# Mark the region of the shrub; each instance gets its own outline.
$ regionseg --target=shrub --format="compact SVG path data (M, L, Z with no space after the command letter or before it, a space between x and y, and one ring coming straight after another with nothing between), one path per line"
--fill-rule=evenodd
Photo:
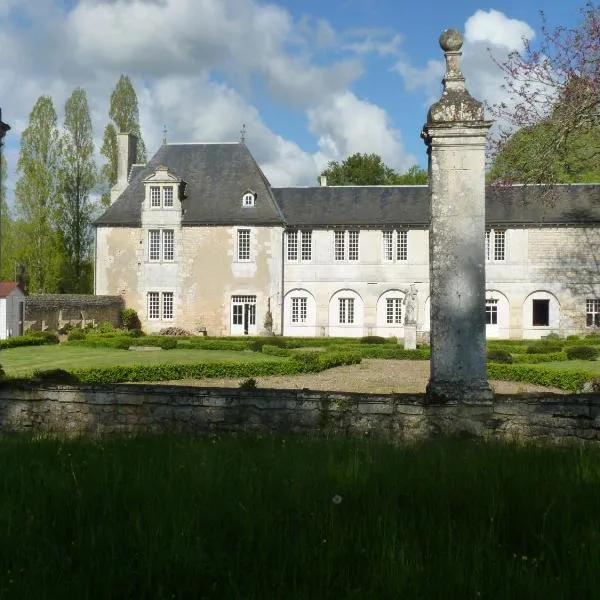
M553 332L547 335L542 337L543 340L560 340L561 338L559 334Z
M111 324L107 322L103 322L96 327L96 331L99 333L110 333L116 331L116 328Z
M53 369L49 370L35 370L33 373L33 379L43 383L49 383L61 385L75 385L80 383L79 378L75 375L63 369Z
M123 324L124 328L130 330L137 330L141 329L141 324L136 311L131 308L125 308L121 313L121 317Z
M595 373L577 370L567 370L549 369L542 366L526 365L513 365L501 364L490 362L487 366L487 374L490 379L494 379L512 381L521 381L537 385L562 389L572 391L579 391L585 383L592 380L596 377Z
M287 347L286 341L283 337L279 336L271 336L267 337L262 337L254 338L248 341L247 348L255 352L261 352L264 345L267 344L271 346L275 346L283 348Z
M565 342L559 341L549 341L544 340L532 344L527 347L527 353L532 354L544 354L561 351Z
M257 388L257 380L254 378L249 378L239 383L239 387L240 389L249 390L253 390Z
M172 338L167 338L165 339L161 339L159 343L159 347L165 350L175 349L178 345L178 341Z
M78 340L82 340L86 339L86 333L83 329L75 328L70 331L67 338L69 341Z
M25 346L36 346L58 344L58 336L55 334L51 334L47 336L35 336L28 334L29 335L11 337L0 341L0 349L7 349Z
M36 331L28 333L28 335L45 340L45 343L50 344L58 344L59 340L58 336L55 332L47 331Z
M268 344L263 344L261 352L264 354L275 356L286 356L290 355L290 350L276 346Z
M369 336L365 336L360 339L360 343L367 344L384 344L386 343L386 339L382 337L373 335Z
M495 350L489 350L487 353L487 360L499 363L510 364L514 361L511 353L506 350L497 349Z
M579 341L580 339L581 338L577 335L570 335L566 337L567 342L568 341Z
M595 360L600 352L597 347L583 345L569 346L565 350L568 360L574 360L578 359L583 360Z
M566 353L561 351L562 352L557 352L545 354L520 354L513 356L513 363L526 364L536 364L549 362L564 361L568 359Z

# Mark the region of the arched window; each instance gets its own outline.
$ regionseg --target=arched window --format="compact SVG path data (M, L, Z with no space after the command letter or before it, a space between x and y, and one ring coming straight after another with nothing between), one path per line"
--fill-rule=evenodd
M251 207L255 205L256 194L253 191L249 190L245 192L242 198L242 206L245 207Z

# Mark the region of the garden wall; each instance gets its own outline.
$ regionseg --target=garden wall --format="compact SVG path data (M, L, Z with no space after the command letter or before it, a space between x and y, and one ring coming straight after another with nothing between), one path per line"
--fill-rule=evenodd
M77 387L21 385L9 387L5 385L0 391L0 432L15 432L85 434L179 433L197 435L237 432L294 433L324 435L370 435L398 441L410 441L449 436L513 440L541 439L555 442L600 441L600 394L563 395L539 394L507 396L498 396L494 403L482 404L425 405L423 394L372 395L319 392L304 390L244 390L237 388L206 388L128 384Z
M123 299L119 296L107 296L76 294L40 294L25 297L25 314L24 325L25 329L57 331L69 323L74 326L83 327L89 323L98 324L107 322L116 327L120 326L120 314L124 307Z

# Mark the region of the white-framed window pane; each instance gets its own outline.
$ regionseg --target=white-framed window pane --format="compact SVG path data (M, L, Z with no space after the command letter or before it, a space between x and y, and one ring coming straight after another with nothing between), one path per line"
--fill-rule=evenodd
M289 261L293 261L297 260L298 252L298 231L288 231L286 235L287 235L287 258Z
M494 261L505 261L505 230L494 230Z
M148 292L148 319L160 319L159 292Z
M351 261L358 261L359 257L359 231L349 231L348 254L348 259Z
M149 230L149 261L158 261L160 258L160 230Z
M383 231L383 257L384 261L393 261L393 231Z
M339 301L339 323L342 324L346 323L347 313L347 299L345 298L340 298Z
M302 231L301 234L301 259L304 261L310 261L312 258L312 231Z
M354 298L339 298L339 324L350 324L354 323Z
M163 302L163 319L173 319L173 292L164 292L162 296Z
M243 308L244 308L242 304L234 304L233 307L233 324L236 325L242 325L243 323Z
M164 207L171 207L173 206L173 202L174 194L173 186L165 186L163 189L163 199Z
M255 202L255 196L253 193L249 192L244 194L243 199L243 206L247 207L254 206Z
M600 299L586 299L586 326L595 326L600 327Z
M163 240L163 260L168 261L174 261L174 230L162 230Z
M237 231L238 253L237 251L238 260L242 261L246 261L250 260L250 229L238 229Z
M491 235L491 230L486 230L485 233L485 258L486 260L490 260Z
M300 322L304 324L307 320L307 298L300 298L299 314Z
M491 325L497 325L498 321L498 299L487 299L486 302L486 324Z
M307 298L303 297L296 297L292 298L291 317L291 323L305 323L307 319Z
M249 304L248 307L248 324L251 325L255 325L256 323L256 304Z
M397 254L396 259L399 261L407 261L407 236L408 232L405 230L398 230L397 233Z
M161 205L160 191L160 187L158 186L151 186L150 189L150 204L152 208L160 207Z
M400 325L402 321L402 298L386 298L386 323Z
M334 257L336 261L343 261L345 257L345 231L334 231L335 238Z
M348 298L347 301L348 306L347 313L347 323L354 323L354 298Z

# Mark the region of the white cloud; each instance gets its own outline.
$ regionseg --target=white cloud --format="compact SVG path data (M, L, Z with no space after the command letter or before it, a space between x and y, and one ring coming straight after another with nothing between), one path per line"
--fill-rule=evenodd
M531 40L535 35L534 30L525 22L515 19L511 19L501 12L493 9L487 11L479 10L465 21L464 35L466 44L481 42L493 46L502 47L509 51L515 50L519 51L524 48L523 39Z

